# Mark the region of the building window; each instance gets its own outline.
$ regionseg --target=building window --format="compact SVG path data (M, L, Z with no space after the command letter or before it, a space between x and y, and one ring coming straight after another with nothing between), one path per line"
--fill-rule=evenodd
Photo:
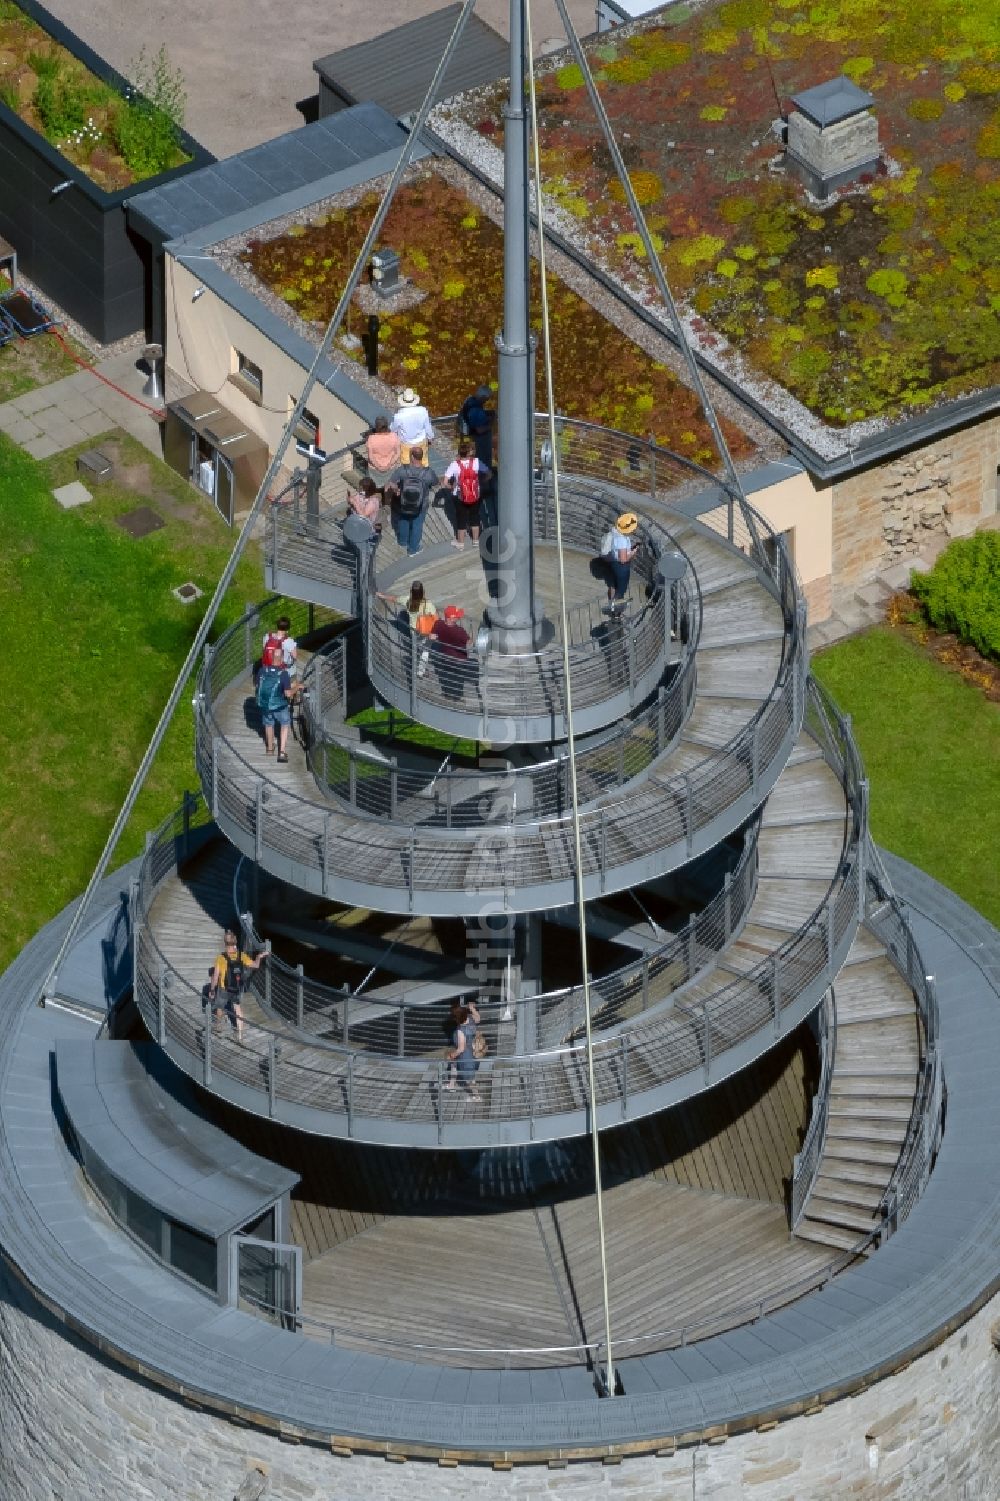
M303 409L294 431L295 439L304 444L320 447L320 426L319 419L307 409ZM289 397L289 414L294 410L295 400Z
M240 351L234 350L234 369L230 378L242 391L258 404L263 401L263 376L261 367L250 360Z

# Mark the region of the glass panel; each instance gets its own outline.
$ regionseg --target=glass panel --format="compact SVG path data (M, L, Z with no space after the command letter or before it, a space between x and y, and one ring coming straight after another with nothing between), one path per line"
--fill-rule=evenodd
M106 1170L100 1161L85 1151L84 1158L84 1166L86 1174L98 1194L106 1205L109 1211L117 1220L125 1221L125 1190L122 1184Z
M126 1190L126 1223L131 1233L159 1257L162 1253L162 1232L163 1216L147 1200L130 1190Z
M295 1248L280 1245L238 1241L238 1297L245 1300L258 1315L287 1327L293 1327L296 1312L296 1271Z
M234 485L232 465L219 454L216 460L215 504L229 526L233 525L234 501L233 493Z
M217 1258L215 1242L208 1238L174 1221L169 1221L170 1246L169 1261L176 1270L213 1292L217 1290Z

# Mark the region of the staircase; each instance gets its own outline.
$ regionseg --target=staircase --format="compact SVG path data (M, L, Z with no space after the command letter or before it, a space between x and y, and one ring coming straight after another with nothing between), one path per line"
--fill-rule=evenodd
M818 1170L795 1236L848 1251L880 1225L879 1208L904 1144L918 1082L920 1059L920 1029L914 996L880 944L863 928L833 988L836 1037L834 1065L830 1085L827 1131Z

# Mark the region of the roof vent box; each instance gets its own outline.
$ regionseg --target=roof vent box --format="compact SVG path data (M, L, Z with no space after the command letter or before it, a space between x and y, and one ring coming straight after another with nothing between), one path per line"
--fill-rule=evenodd
M814 195L823 199L835 189L877 168L879 157L878 120L870 111L874 97L860 89L847 77L842 76L821 85L805 90L792 98L793 110L788 119L787 154L789 165L798 172Z

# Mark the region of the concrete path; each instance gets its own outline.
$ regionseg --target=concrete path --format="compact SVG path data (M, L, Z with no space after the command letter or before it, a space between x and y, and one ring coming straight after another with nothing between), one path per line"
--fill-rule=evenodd
M182 72L188 95L186 125L192 135L220 159L303 124L295 102L316 94L318 83L312 60L381 34L442 7L448 0L386 0L374 7L351 0L298 0L290 13L288 6L260 4L260 0L177 0L129 0L125 20L121 0L49 0L48 9L126 76L141 46L150 56L165 44L171 64ZM564 39L554 0L532 0L535 51L552 38ZM508 0L479 0L475 14L507 36ZM581 35L595 30L595 0L568 0L570 14Z
M162 409L162 404L140 396L147 373L136 368L136 351L115 354L95 367L101 375L146 404L139 405L104 382L94 372L82 369L52 384L41 386L0 405L0 430L36 459L43 459L118 427L127 431L158 458L162 457L159 423L150 408Z

